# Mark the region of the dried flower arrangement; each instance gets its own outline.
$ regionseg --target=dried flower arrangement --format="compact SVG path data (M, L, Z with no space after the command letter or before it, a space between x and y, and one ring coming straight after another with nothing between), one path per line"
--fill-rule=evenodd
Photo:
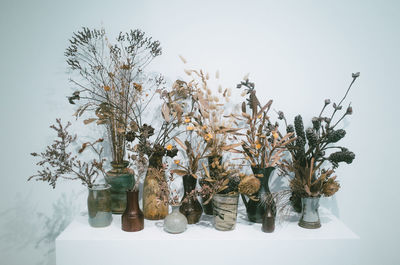
M126 139L128 131L134 128L142 128L141 117L151 99L148 97L149 91L159 87L163 81L162 77L151 78L145 74L143 70L153 59L161 54L160 43L145 36L145 33L139 30L132 30L126 33L120 33L115 44L111 44L108 39L105 30L83 28L81 31L76 32L70 40L70 45L66 50L67 63L72 71L79 74L81 82L69 79L78 88L68 100L72 104L80 103L75 115L78 118L88 111L94 112L95 116L85 120L85 125L93 122L106 125L109 140L112 152L113 162L120 163L124 161L126 149Z
M97 183L99 175L104 175L105 173L103 166L105 160L103 157L103 148L96 145L104 140L102 138L95 140L97 141L83 143L77 154L80 154L89 148L95 153L96 157L89 162L86 162L79 160L78 155L70 151L72 143L76 143L77 137L76 135L71 135L68 130L71 124L69 121L66 125L63 125L60 119L56 119L56 123L49 127L56 131L57 137L51 145L47 146L45 151L40 153L31 153L32 156L42 159L36 164L42 168L34 175L28 178L28 180L34 179L38 181L48 182L55 189L58 179L79 180L83 183L82 184L90 188Z
M345 112L334 122L335 115L343 108L343 103L347 96L355 80L359 77L360 73L353 73L351 82L344 96L338 104L333 103L333 112L329 115L324 115L325 108L332 102L328 99L326 99L320 114L312 119L312 126L305 130L301 115L296 116L294 120L294 125L288 125L283 112L279 112L279 117L286 123L287 133L296 133L296 140L287 147L291 154L291 161L285 160L280 168L285 174L294 173L294 176L290 183L292 194L291 201L296 211L301 211L300 200L301 197L318 197L322 195L327 197L331 196L337 192L340 186L334 175L335 170L342 161L348 164L354 162L355 154L344 147L335 145L346 135L345 129L337 129L337 127L344 118L352 114L353 110L350 102ZM335 149L339 151L331 152ZM326 163L330 164L328 167Z

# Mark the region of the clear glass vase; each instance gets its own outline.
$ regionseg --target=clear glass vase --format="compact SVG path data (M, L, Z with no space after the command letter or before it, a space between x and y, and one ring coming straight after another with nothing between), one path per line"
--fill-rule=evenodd
M316 229L321 227L321 226L318 209L319 207L319 203L320 197L303 197L302 199L301 197L302 207L302 211L300 220L298 224L302 227L304 228L311 229Z

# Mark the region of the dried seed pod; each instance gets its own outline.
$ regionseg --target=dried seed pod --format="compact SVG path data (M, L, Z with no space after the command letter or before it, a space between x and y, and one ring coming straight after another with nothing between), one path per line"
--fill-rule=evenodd
M310 147L314 147L317 146L318 141L318 137L317 135L312 128L308 128L306 131L306 135L308 142L308 143Z
M299 137L303 137L301 138L305 139L305 136L304 127L301 115L299 115L295 117L294 123L296 134Z
M330 155L328 159L331 162L337 167L339 162L346 162L347 164L351 164L353 161L355 157L355 154L352 152L344 148L342 148L342 151L335 152L331 154Z
M342 139L346 134L346 131L344 129L340 129L335 131L331 131L328 133L327 142L330 143L335 143Z
M340 184L332 178L331 178L323 185L322 190L322 194L324 194L324 196L329 197L333 195L339 190L340 186Z
M317 131L320 129L321 123L320 119L318 117L314 117L313 119L312 117L312 122L314 130Z
M259 190L260 186L260 180L254 176L247 176L243 178L238 187L240 193L244 194L249 196L254 194Z

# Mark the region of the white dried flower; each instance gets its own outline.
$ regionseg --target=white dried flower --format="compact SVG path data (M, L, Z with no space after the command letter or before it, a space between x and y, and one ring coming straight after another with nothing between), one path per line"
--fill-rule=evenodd
M232 92L231 88L229 88L227 92L227 96L230 97Z
M241 97L245 97L246 93L246 91L244 91L241 93Z
M216 79L219 79L220 74L219 71L220 70L217 70L215 75Z
M222 93L222 87L223 86L219 85L218 90L219 93Z
M192 70L184 69L184 71L186 74L190 76L192 74Z
M249 74L251 73L247 73L243 78L243 80L247 81L249 78Z
M179 57L184 64L188 63L187 62L187 61L183 56L179 55Z

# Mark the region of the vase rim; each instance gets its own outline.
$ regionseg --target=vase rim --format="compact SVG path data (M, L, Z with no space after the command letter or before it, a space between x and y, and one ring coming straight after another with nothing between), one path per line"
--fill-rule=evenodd
M107 190L111 188L111 185L110 185L106 183L102 184L94 184L90 187L88 187L89 190L96 191Z
M127 167L129 165L129 161L125 160L124 160L121 162L111 161L110 163L113 168L116 167Z
M214 196L219 195L217 196L224 197L234 197L239 196L239 192L236 192L232 194L220 194L218 193L214 194Z

